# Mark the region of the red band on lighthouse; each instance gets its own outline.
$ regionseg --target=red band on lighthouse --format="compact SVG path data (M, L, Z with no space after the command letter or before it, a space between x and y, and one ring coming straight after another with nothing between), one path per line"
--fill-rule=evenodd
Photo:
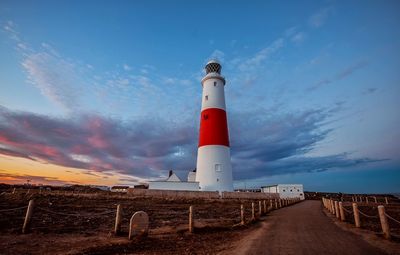
M200 126L199 143L199 147L207 145L223 145L229 147L229 138L227 122L227 118L225 110L217 108L209 108L202 111L201 116Z

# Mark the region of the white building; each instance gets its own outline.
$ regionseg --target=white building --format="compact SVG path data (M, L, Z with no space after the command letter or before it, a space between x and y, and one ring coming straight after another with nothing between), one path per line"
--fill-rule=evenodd
M172 171L170 171L169 176L165 181L153 181L149 182L149 189L160 190L174 190L195 191L199 191L199 182L191 181L189 181L196 177L195 176L196 172L189 172L188 178L187 182L182 181L180 177L175 173ZM190 173L194 173L193 177L193 174Z
M280 198L295 198L299 197L302 201L306 198L304 196L303 185L301 184L277 184L275 185L265 186L261 187L262 191L262 192L269 193L278 193Z
M119 185L115 186L112 186L110 190L112 192L119 192L126 193L128 191L129 187L130 186L124 186Z

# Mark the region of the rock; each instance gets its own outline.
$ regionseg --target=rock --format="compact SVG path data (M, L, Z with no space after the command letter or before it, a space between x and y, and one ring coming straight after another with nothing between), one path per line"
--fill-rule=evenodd
M137 211L139 212L135 212L131 218L130 222L129 235L129 240L140 238L147 236L148 234L149 219L147 213L142 211Z

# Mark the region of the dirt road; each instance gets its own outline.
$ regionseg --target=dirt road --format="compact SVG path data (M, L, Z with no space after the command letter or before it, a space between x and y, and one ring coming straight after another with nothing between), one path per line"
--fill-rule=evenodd
M233 254L293 254L297 255L302 254L349 254L353 255L360 254L364 255L375 254L387 254L382 251L372 246L357 235L342 229L334 224L333 221L322 212L320 201L306 201L301 203L275 211L268 215L268 219L262 223L263 227L256 232L240 241L237 245L235 251L229 251Z

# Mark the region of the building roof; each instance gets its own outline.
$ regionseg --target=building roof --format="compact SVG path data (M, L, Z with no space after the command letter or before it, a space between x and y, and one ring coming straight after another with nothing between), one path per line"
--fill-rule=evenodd
M130 187L128 186L112 186L111 189L127 189Z
M261 188L266 188L280 186L284 185L287 186L295 186L299 185L303 186L303 184L272 184L274 185L261 186Z

